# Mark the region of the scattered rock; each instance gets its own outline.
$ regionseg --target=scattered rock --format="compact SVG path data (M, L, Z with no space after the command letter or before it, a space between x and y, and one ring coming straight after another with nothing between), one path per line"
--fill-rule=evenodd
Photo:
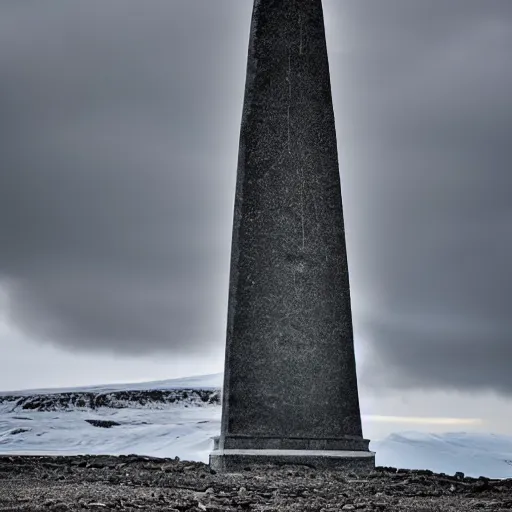
M368 475L360 474L357 479L351 479L338 472L289 467L260 469L229 475L212 473L207 465L196 462L138 456L133 454L129 456L24 457L16 456L0 457L0 510L47 510L51 512L78 510L150 510L156 512L242 512L246 511L313 512L367 511L378 512L412 512L502 510L512 507L512 480L493 481L488 479L471 479L467 477L430 474L404 470L377 470ZM19 504L32 502L38 495L38 508L24 508Z
M50 511L55 512L66 512L72 509L65 503L61 502L62 503L57 503L50 506L49 509Z
M29 428L16 428L12 430L11 430L9 434L12 435L16 435L22 433L31 431L31 429Z
M86 419L85 421L92 425L92 426L106 428L110 428L114 426L120 426L121 424L117 422L110 420L87 419Z

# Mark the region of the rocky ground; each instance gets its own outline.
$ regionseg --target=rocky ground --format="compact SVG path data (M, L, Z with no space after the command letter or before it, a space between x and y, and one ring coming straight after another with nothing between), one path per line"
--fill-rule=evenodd
M418 512L487 510L499 511L512 509L512 480L497 480L467 478L461 473L454 476L432 474L428 471L399 470L392 468L380 468L368 475L345 474L299 466L276 468L247 469L238 474L229 475L215 474L206 464L170 459L134 456L70 456L64 457L0 456L0 511L18 511L131 510L211 512L232 511L297 511L327 512L357 510L364 511L414 511Z

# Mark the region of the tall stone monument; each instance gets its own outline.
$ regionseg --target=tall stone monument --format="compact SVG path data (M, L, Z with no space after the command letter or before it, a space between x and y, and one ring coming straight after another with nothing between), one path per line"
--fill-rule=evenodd
M227 335L221 430L210 456L211 468L221 471L234 471L261 463L303 463L312 465L367 470L374 468L374 453L369 451L369 440L363 440L357 384L347 263L334 116L321 0L255 0L251 26L246 85L241 131L233 230Z

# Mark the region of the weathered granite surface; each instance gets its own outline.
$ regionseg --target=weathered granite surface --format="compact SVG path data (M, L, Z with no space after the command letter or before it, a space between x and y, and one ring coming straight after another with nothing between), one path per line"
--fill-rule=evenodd
M346 249L333 107L321 0L255 0L251 28L246 87L241 131L233 232L222 425L215 456L227 449L368 450L368 441L363 439L357 386Z

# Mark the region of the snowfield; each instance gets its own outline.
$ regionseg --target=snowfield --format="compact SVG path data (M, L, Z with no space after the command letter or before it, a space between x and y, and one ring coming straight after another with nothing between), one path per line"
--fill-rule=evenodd
M178 457L182 459L206 462L213 445L212 437L219 434L221 410L220 403L221 374L210 375L144 383L72 388L13 391L0 393L0 454L60 454L65 455L98 454L123 455L134 454L162 457ZM512 437L489 434L459 433L432 434L413 432L400 432L370 443L370 449L376 452L376 465L416 469L424 469L451 474L460 471L471 477L486 476L490 478L512 478Z

